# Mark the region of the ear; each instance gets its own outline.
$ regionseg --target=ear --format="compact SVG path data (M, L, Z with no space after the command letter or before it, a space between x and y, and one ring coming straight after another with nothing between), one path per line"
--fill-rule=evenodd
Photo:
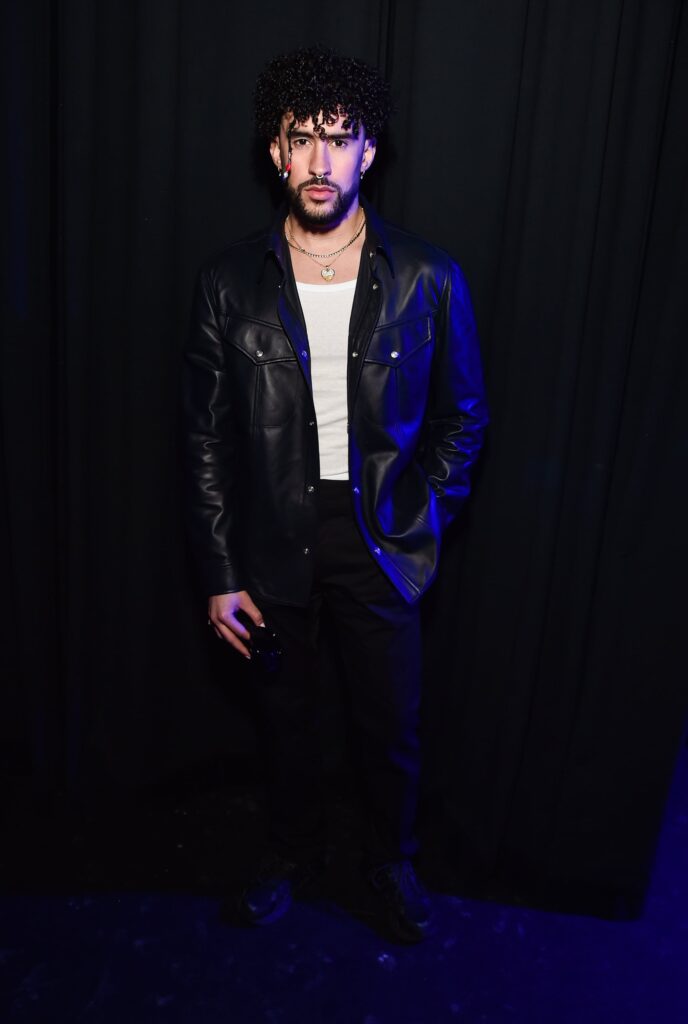
M280 149L279 137L275 137L270 143L269 148L270 155L273 162L278 171L282 171L283 167L282 155Z
M376 153L377 142L375 137L366 137L361 162L361 174L365 173L370 167L374 160Z

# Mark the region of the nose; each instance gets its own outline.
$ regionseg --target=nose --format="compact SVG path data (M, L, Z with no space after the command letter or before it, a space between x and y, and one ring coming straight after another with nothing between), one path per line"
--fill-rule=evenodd
M327 176L331 170L330 154L327 141L316 137L311 153L311 159L309 165L309 173L314 176L319 177Z

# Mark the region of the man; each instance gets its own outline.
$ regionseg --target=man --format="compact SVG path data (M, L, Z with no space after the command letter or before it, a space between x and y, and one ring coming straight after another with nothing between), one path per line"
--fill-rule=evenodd
M255 120L286 191L286 203L270 229L229 247L200 272L185 363L188 487L192 538L208 603L209 621L218 637L249 659L265 622L279 636L283 652L278 672L255 677L265 736L271 820L271 851L241 897L242 918L258 925L277 919L288 908L293 890L323 866L326 847L314 706L317 690L315 655L321 612L326 608L335 626L346 670L346 690L369 829L365 869L398 938L415 942L430 930L430 904L412 868L419 767L418 718L421 661L419 599L435 577L442 534L465 500L486 421L478 345L469 295L460 270L443 251L383 222L359 194L361 180L372 164L390 107L388 86L372 67L315 47L275 59L258 78Z

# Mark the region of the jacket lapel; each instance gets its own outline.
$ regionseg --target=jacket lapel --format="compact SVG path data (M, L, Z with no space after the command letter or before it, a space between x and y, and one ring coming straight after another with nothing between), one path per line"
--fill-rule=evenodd
M359 384L364 360L374 331L378 322L382 305L382 284L377 274L376 265L380 254L388 265L393 279L394 271L391 255L383 224L375 211L362 196L361 203L366 215L366 232L352 314L349 341L349 355L348 398L350 413L353 408Z
M284 241L283 228L285 209L281 208L272 226L270 237L270 250L278 264L282 275L277 302L277 309L280 322L303 374L305 382L312 396L312 382L310 366L310 352L304 318L296 287L290 255Z

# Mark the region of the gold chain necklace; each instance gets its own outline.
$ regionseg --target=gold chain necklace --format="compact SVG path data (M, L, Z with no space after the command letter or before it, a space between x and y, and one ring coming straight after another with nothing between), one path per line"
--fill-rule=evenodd
M320 274L326 282L332 281L335 276L335 271L331 265L339 256L355 242L362 232L365 225L365 215L363 215L361 225L349 241L339 249L331 253L325 254L312 253L306 250L297 243L290 228L285 220L285 226L288 236L287 241L290 246L317 263L318 260L329 260L328 265L321 267Z

